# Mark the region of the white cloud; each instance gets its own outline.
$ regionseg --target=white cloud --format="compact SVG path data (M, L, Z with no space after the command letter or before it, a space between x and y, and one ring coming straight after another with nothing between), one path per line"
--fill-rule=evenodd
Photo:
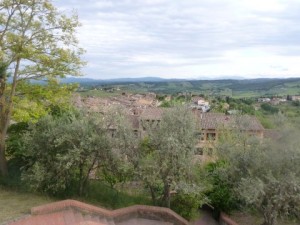
M233 75L253 77L258 76L300 76L300 69L297 62L300 56L300 13L300 0L202 0L201 1L189 0L182 1L176 0L103 0L93 1L68 0L55 3L62 9L66 9L71 5L76 8L83 26L79 29L79 37L82 46L87 49L86 59L90 62L85 71L88 76L102 79L116 77L133 77L149 75L153 76L189 78L207 76Z

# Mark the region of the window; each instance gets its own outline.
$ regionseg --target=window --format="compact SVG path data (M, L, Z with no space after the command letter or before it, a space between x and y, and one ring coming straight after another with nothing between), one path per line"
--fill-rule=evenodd
M203 155L203 148L196 148L196 150L195 154L198 155Z
M207 140L216 140L216 133L208 133L206 134L207 136Z
M139 133L138 130L134 130L134 135L135 137L139 137Z

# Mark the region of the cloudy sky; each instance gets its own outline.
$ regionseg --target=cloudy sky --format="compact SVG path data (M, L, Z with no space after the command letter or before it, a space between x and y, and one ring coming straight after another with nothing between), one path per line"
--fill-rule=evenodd
M128 77L156 76L166 78L189 78L193 79L216 78L224 76L232 76L253 78L258 77L300 77L300 0L62 0L55 0L54 3L60 10L69 11L73 8L77 11L82 26L78 31L78 35L81 45L87 51L84 57L88 64L84 70L86 77L101 79Z

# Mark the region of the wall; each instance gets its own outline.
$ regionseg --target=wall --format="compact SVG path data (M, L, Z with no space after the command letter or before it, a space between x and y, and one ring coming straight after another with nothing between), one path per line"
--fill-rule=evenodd
M220 214L219 223L221 225L239 225L239 224L232 220L229 216L224 213L222 213Z

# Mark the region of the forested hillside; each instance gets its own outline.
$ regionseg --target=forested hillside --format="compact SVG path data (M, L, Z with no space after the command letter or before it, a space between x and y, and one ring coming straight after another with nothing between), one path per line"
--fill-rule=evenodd
M300 94L300 78L292 78L288 79L257 79L235 80L158 80L152 81L140 79L129 81L125 79L121 81L117 80L109 80L105 81L99 80L89 80L73 79L69 82L78 82L83 87L87 89L104 89L117 88L123 90L138 92L156 92L170 94L181 92L192 92L196 94L202 94L221 95L235 97L253 97L273 95L277 95L281 96L291 94Z

